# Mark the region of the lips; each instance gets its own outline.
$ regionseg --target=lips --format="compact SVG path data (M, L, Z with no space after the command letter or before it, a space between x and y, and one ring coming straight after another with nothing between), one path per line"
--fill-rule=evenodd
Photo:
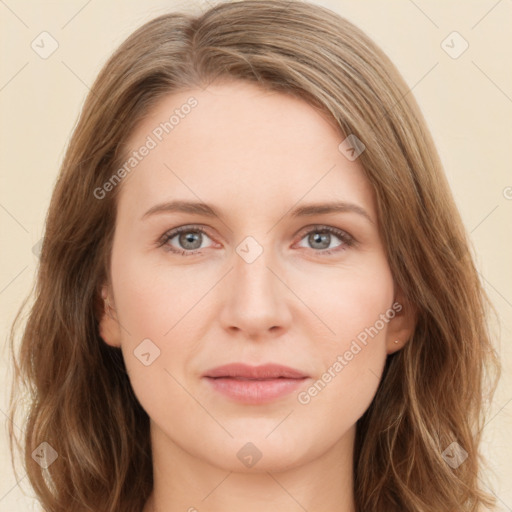
M293 379L302 379L308 376L297 369L275 364L269 364L258 366L251 366L241 363L232 363L215 368L207 371L203 376L213 378L236 378L250 380L267 380L280 378Z
M290 394L302 386L309 377L299 370L280 365L272 364L257 366L251 366L241 363L233 363L208 370L203 376L204 380L208 382L212 389L233 401L253 405L267 403Z

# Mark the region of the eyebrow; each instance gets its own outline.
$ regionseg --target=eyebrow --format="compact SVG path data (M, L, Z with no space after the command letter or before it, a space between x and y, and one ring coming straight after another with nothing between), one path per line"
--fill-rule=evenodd
M309 204L295 208L288 214L293 218L317 215L349 212L358 214L367 219L370 223L374 224L374 222L366 210L357 204L340 201L334 202L326 202ZM210 217L221 217L215 208L211 205L201 202L195 202L175 200L158 204L152 207L142 215L141 220L157 214L179 212L200 215Z

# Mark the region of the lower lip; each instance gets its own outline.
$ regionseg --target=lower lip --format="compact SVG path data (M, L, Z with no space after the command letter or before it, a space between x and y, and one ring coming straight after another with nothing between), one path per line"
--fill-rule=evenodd
M298 389L304 382L307 378L298 379L280 378L265 380L247 380L232 378L214 378L206 377L215 390L223 394L236 401L248 404L256 404L265 403L287 395Z

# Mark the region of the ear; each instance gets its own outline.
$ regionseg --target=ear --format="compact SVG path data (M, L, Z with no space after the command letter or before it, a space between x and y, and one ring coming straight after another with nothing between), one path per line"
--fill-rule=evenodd
M417 311L415 307L406 300L400 288L395 295L395 299L391 308L395 313L394 317L389 321L387 330L386 341L386 350L389 355L403 348L412 336L414 332L417 320Z
M103 306L99 323L99 333L102 339L109 345L113 347L121 347L121 331L111 293L109 291L109 286L103 285L101 292L101 297L103 304Z

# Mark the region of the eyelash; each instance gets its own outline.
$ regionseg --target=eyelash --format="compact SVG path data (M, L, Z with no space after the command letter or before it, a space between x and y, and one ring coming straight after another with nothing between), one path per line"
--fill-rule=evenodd
M306 236L312 233L323 233L327 232L336 236L340 239L342 243L334 248L330 249L318 250L310 249L313 251L322 255L329 255L333 253L342 251L355 245L356 241L353 237L344 231L330 226L320 225L315 225L308 231L303 234L300 239L301 240ZM183 232L199 232L211 238L208 234L202 227L194 225L187 225L185 226L181 226L165 233L158 242L158 247L162 247L173 238ZM197 249L192 251L188 251L174 248L169 245L165 250L177 254L185 256L191 256L201 254L201 250Z

